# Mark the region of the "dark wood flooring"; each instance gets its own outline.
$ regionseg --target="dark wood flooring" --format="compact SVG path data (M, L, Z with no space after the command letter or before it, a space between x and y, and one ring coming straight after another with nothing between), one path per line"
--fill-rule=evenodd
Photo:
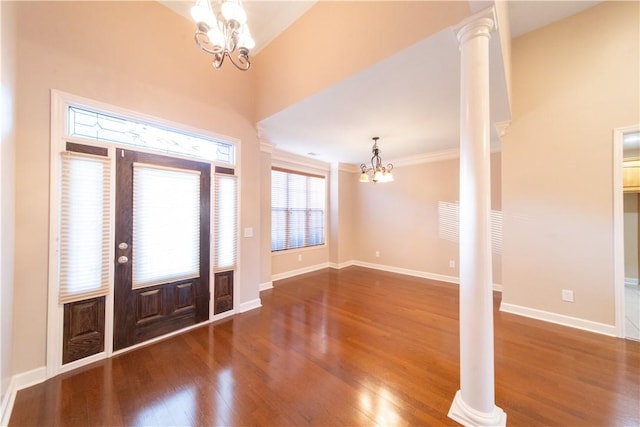
M328 269L276 282L273 290L261 293L263 307L53 378L18 393L9 426L183 425L264 426L337 425L457 425L446 416L459 383L458 350L458 288L454 285L355 267L339 270ZM640 424L640 344L523 318L498 311L500 295L495 293L496 404L505 410L510 426L619 426Z

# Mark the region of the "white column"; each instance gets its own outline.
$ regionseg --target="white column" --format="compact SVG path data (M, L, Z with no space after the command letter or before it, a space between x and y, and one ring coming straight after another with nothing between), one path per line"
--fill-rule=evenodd
M460 308L460 389L456 394L449 412L449 417L466 426L493 426L506 424L506 415L494 402L494 352L490 210L491 206L490 157L489 38L494 25L493 9L473 17L459 26L456 31L461 53L460 155Z

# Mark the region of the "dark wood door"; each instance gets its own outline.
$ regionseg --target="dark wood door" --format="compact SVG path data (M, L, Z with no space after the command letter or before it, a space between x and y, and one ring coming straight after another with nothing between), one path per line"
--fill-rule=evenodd
M210 164L126 150L117 149L116 187L114 317L114 350L118 350L179 329L207 320L209 307ZM190 251L194 254L187 257L196 263L185 270L176 260ZM183 234L192 234L191 246L183 241ZM186 232L178 231L186 222L194 222ZM159 224L159 232L147 223ZM183 201L185 192L191 194L187 202ZM184 215L189 215L189 221L184 221ZM184 177L185 184L180 184Z

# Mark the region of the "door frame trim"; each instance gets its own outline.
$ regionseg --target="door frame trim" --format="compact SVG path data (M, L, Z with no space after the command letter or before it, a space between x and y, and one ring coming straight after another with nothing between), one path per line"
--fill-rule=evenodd
M623 183L622 179L623 169L623 140L624 134L640 131L640 124L632 126L613 128L613 253L614 269L613 276L614 286L615 328L617 337L626 338L625 323L625 297L624 284L625 280L624 265L624 230Z
M239 294L239 280L234 283L234 302L233 309L218 316L213 316L213 303L209 304L209 320L163 335L118 351L113 351L113 324L114 270L110 270L110 282L109 291L105 298L105 348L103 352L72 362L62 365L63 308L58 301L58 258L59 216L57 206L59 206L59 153L65 150L66 142L88 143L108 148L112 164L111 189L111 228L115 227L115 163L116 147L189 160L206 161L201 159L148 150L141 147L132 147L111 143L68 136L66 129L68 106L76 106L137 119L190 133L200 134L235 144L235 162L234 168L238 177L238 194L241 187L240 169L241 141L236 138L189 126L64 92L51 88L50 155L49 218L48 301L46 347L46 379L80 367L169 337L232 315L238 312L237 294ZM240 276L240 257L242 241L238 239L236 250L238 258L235 275ZM212 232L210 243L210 262L213 266L213 247L214 241ZM110 249L112 260L115 235L111 233ZM240 197L238 197L238 234L240 230ZM213 272L211 268L209 290L213 294ZM214 186L212 181L210 197L213 201ZM211 214L210 226L213 231L214 218ZM212 168L218 163L211 162Z

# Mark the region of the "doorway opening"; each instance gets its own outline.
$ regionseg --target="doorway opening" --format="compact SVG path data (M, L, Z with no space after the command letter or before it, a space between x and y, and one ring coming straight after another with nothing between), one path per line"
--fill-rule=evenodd
M616 327L618 336L635 340L640 340L640 126L619 129L614 130L614 247L616 306Z

